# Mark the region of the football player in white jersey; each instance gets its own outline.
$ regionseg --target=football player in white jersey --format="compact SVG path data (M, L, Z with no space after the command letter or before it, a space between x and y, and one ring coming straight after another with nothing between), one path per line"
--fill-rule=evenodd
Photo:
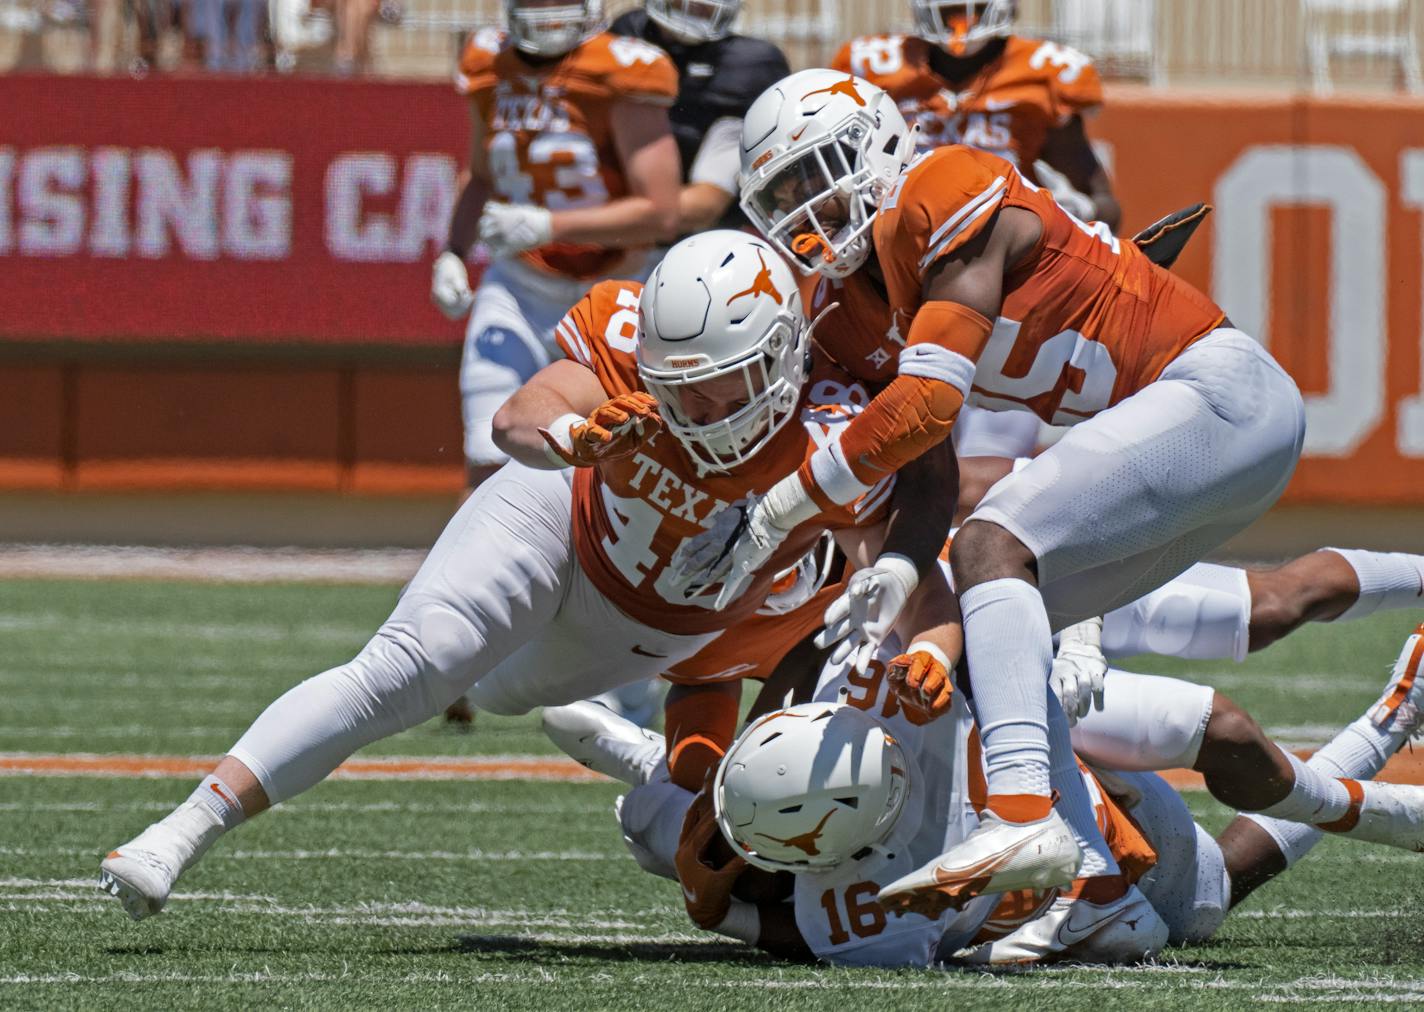
M953 957L972 962L1017 963L1053 959L1116 962L1136 960L1167 943L1200 942L1215 932L1230 907L1304 855L1325 831L1414 848L1424 841L1424 790L1367 782L1424 722L1424 632L1424 626L1407 639L1380 700L1310 759L1314 769L1353 784L1365 798L1361 810L1320 826L1247 814L1215 838L1194 824L1181 798L1148 769L1191 764L1207 749L1236 790L1251 790L1241 769L1222 761L1242 739L1261 735L1249 717L1211 689L1171 679L1112 672L1108 709L1090 714L1074 731L1073 746L1094 771L1082 776L1107 825L1125 811L1155 852L1146 867L1133 867L1134 883L1085 883L1066 894L980 896L961 907L891 916L874 901L880 884L974 827L983 804L982 770L967 702L955 692L939 721L901 703L886 672L891 646L864 675L847 665L827 665L812 702L755 720L732 747L709 788L697 796L655 778L620 800L619 816L630 850L647 870L681 878L690 915L702 926L782 954L852 964L925 966ZM792 901L751 903L737 896L756 896L754 869L796 872ZM1408 822L1414 843L1406 844L1396 830ZM1115 901L1101 896L1109 884L1121 892ZM617 732L609 723L603 752ZM1229 713L1228 727L1210 718Z

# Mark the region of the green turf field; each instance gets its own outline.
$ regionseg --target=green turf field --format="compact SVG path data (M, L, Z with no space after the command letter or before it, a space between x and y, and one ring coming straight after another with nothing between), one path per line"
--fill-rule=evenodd
M613 785L504 782L331 782L228 836L186 877L163 916L137 925L91 887L101 855L159 817L191 790L190 781L0 776L0 1007L240 1007L573 1009L1006 1007L1013 1008L1236 1008L1300 1002L1362 1007L1424 1003L1424 857L1327 841L1305 863L1249 901L1207 946L1172 951L1157 966L1127 971L1052 970L1013 975L829 970L785 964L693 932L675 885L643 875L626 855L611 815ZM304 676L349 658L386 614L396 589L317 586L219 586L173 583L0 582L0 753L220 754L270 699ZM1371 703L1416 615L1396 613L1355 625L1311 629L1241 666L1209 664L1192 673L1226 690L1284 739L1319 741ZM372 755L547 754L534 719L481 719L477 732L461 736L432 723L379 745ZM1195 795L1192 804L1214 829L1225 821L1222 809ZM1158 661L1133 667L1181 674L1187 666Z

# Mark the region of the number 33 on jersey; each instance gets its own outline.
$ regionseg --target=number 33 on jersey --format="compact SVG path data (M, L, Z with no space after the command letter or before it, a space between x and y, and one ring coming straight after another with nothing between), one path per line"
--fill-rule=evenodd
M702 474L676 438L663 431L633 456L577 470L574 477L573 520L574 544L579 562L595 587L632 618L654 628L695 635L731 627L757 611L776 572L789 567L814 546L822 530L877 523L885 517L894 483L893 474L853 503L821 514L794 530L742 596L723 612L710 611L715 592L699 597L673 586L667 567L682 543L705 530L717 514L753 493L760 493L799 467L820 446L832 440L870 400L866 389L828 361L814 360L800 407L800 424L788 421L756 456L730 472ZM641 390L635 357L641 284L609 280L598 284L560 321L555 334L566 356L593 371L609 397Z
M509 203L538 205L553 211L600 205L629 192L613 138L611 110L622 101L671 106L677 94L677 69L661 50L641 40L599 33L558 59L542 63L531 63L515 49L504 31L489 29L475 33L462 54L456 88L471 99L486 132L486 150L495 198ZM607 273L622 257L622 253L595 247L558 244L524 254L539 268L572 277L585 278Z

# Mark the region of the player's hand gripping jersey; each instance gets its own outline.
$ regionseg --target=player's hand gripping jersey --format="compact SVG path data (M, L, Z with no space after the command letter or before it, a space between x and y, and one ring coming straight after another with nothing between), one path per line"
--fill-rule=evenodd
M759 572L749 591L722 613L710 609L715 590L698 598L696 590L675 586L668 566L681 545L712 525L719 513L750 494L758 494L794 471L821 445L833 440L870 399L865 389L828 361L816 360L803 392L799 421L786 424L748 462L727 472L701 473L679 441L663 431L635 455L577 470L574 476L574 542L579 561L596 587L630 617L655 628L691 635L729 627L753 616L769 591L775 574L795 564L814 544L822 531L882 521L893 487L893 476L876 484L865 496L846 506L830 508L797 528ZM565 355L594 371L609 397L641 390L635 355L638 332L639 283L600 282L567 315L556 330Z
M471 99L486 130L486 148L494 195L509 204L541 206L552 211L601 205L628 194L611 126L611 109L620 102L644 102L671 107L677 95L677 71L664 52L643 41L600 32L564 56L545 62L533 62L516 49L505 32L489 28L475 34L462 53L456 88ZM607 273L625 256L623 251L579 244L555 243L522 254L528 262L547 271L575 278L588 278Z
M914 36L877 35L859 37L846 44L835 57L831 68L851 73L884 89L894 98L909 124L918 127L917 145L925 150L958 143L994 153L1020 167L1031 179L1049 132L1066 124L1073 116L1093 111L1104 101L1101 80L1089 56L1057 43L1010 37L1001 54L980 69L957 91L930 67L931 42Z

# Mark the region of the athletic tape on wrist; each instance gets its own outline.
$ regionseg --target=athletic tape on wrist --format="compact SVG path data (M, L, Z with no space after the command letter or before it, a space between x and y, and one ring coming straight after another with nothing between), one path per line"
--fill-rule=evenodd
M904 652L908 655L917 652L924 652L928 654L941 664L947 671L952 668L948 657L942 649L934 644L927 641L915 641Z
M587 420L582 416L571 412L557 418L547 426L546 430L565 451L572 454L572 441L571 430L573 425L582 423ZM547 459L557 468L564 468L570 466L568 461L557 454L553 448L545 441L544 452Z

